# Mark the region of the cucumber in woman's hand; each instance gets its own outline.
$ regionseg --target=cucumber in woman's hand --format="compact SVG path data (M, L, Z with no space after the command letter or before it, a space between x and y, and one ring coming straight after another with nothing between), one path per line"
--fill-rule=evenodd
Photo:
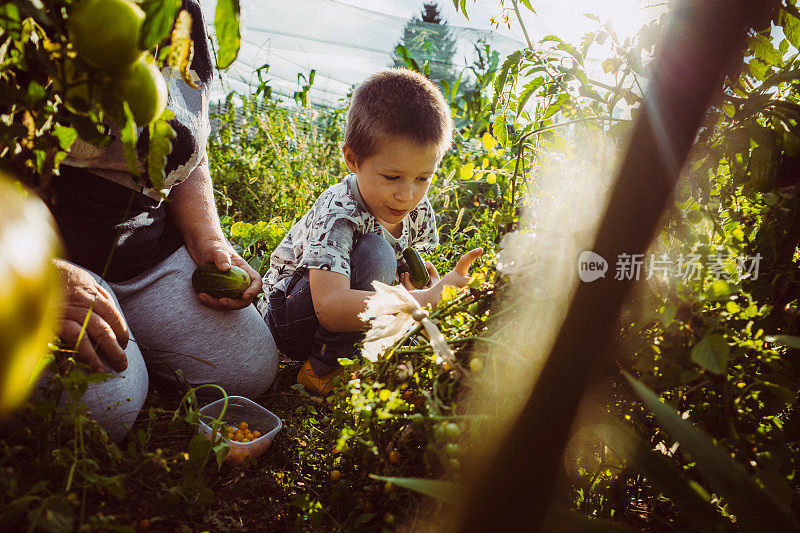
M236 266L232 265L229 271L225 272L218 270L214 263L208 263L197 268L192 275L192 285L196 293L204 292L215 298L221 298L225 297L233 299L237 299L241 298L243 293L250 285L251 279L247 272Z
M412 247L408 247L403 252L403 257L408 267L411 283L418 289L422 289L430 283L430 276L418 251Z

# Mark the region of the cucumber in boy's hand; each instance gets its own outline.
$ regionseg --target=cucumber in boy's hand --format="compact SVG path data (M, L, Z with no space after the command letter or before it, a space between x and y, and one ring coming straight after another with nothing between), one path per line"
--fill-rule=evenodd
M403 252L403 257L408 267L411 284L418 289L421 289L427 286L430 282L430 275L418 251L412 247L408 247Z
M237 299L241 298L243 293L251 284L251 279L247 272L235 265L231 265L230 270L225 272L218 270L214 263L208 263L197 267L192 276L192 285L196 293L206 293L215 298L226 298Z

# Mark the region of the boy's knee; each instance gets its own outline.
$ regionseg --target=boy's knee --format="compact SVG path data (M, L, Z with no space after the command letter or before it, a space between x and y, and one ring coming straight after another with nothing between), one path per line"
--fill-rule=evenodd
M382 236L374 234L363 235L356 243L351 254L351 288L359 290L373 290L372 281L376 280L390 285L394 282L397 268L397 261L395 252L391 244Z

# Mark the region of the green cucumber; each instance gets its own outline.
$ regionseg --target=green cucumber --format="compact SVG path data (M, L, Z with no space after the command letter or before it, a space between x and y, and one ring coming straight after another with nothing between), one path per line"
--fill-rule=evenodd
M240 268L232 265L229 271L225 272L218 270L214 263L207 263L197 268L192 275L192 285L196 293L206 293L215 298L221 298L225 297L233 299L239 299L250 284L251 279L247 272Z
M410 282L418 289L422 289L430 283L430 276L418 251L412 247L408 247L403 252L403 258L407 264L410 275Z

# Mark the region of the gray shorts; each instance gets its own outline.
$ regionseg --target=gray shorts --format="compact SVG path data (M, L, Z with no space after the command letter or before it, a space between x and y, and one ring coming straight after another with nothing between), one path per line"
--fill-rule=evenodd
M180 369L191 386L212 382L223 387L227 393L255 398L262 394L274 380L278 364L278 352L268 327L254 306L234 311L219 311L203 306L196 297L191 285L191 276L196 266L186 249L182 247L150 270L124 283L101 282L114 296L128 325L131 339L126 349L129 368L110 379L90 385L83 399L93 417L105 426L115 439L125 437L144 402L148 387L148 375L169 380L175 378L174 371Z

